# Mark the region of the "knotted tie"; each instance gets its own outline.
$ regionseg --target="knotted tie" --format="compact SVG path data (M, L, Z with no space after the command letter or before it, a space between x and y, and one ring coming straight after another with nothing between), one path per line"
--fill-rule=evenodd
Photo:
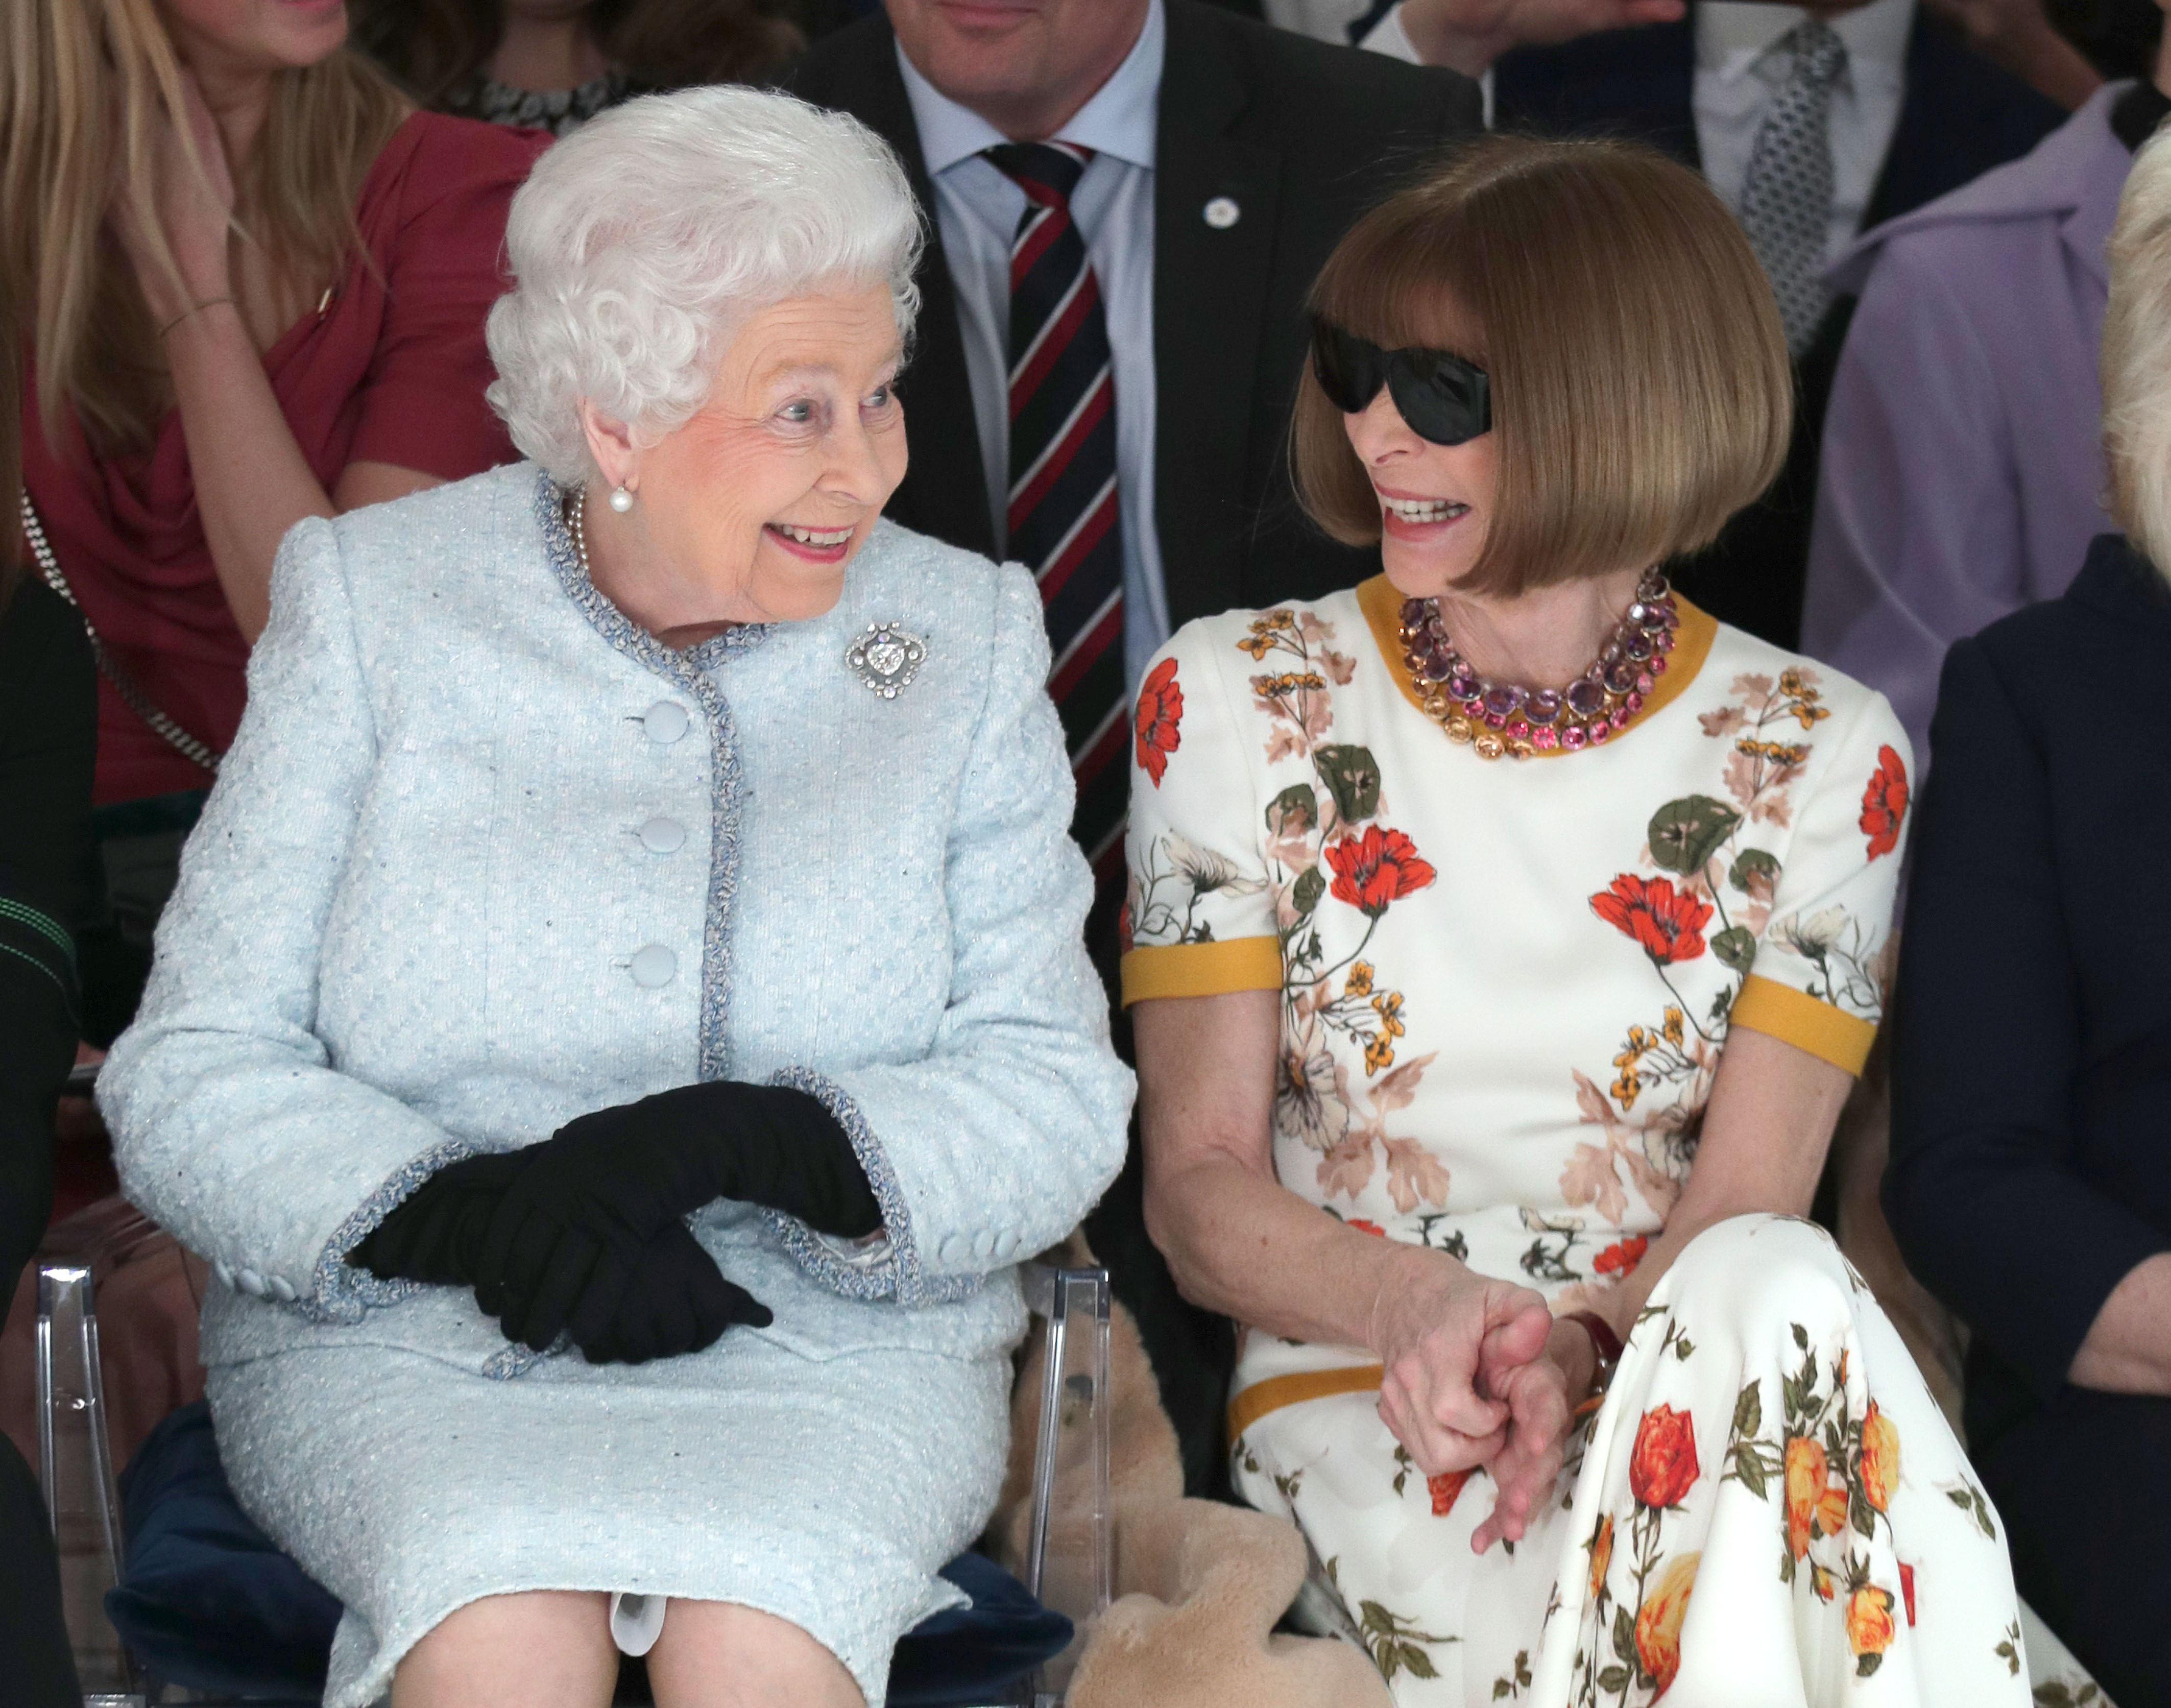
M1830 92L1847 64L1847 47L1830 25L1814 19L1796 25L1779 43L1793 61L1788 79L1770 106L1755 138L1739 205L1739 219L1773 286L1790 351L1798 356L1807 348L1830 300L1820 276L1825 265L1835 189L1830 139Z
M1028 201L1010 247L1008 554L1033 571L1039 586L1053 660L1048 690L1059 711L1078 793L1072 828L1104 892L1119 880L1127 793L1122 547L1119 528L1115 398L1111 351L1100 288L1069 206L1091 152L1069 144L1003 144L986 150L987 158L1024 190Z

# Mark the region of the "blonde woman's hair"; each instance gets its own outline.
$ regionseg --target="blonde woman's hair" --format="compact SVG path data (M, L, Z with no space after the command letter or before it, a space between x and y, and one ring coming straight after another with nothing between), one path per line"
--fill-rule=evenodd
M1444 347L1476 362L1490 374L1498 486L1485 543L1461 587L1499 596L1663 560L1710 544L1729 518L1769 485L1786 456L1793 413L1792 373L1772 291L1738 225L1698 175L1646 147L1612 142L1557 142L1497 134L1469 145L1358 222L1330 256L1309 297L1312 312L1384 348ZM1306 363L1291 426L1292 472L1300 501L1327 533L1348 544L1372 545L1380 539L1380 502L1343 424Z
M64 404L72 404L93 447L104 452L147 446L167 404L165 367L134 273L105 220L115 190L157 247L158 262L180 277L154 216L153 144L158 111L171 115L192 169L202 172L184 115L180 62L150 0L6 0L0 13L0 270L30 328L41 425L49 442L57 443ZM282 319L297 318L323 286L331 284L358 237L352 210L370 164L409 110L405 96L357 54L343 48L314 66L276 73L271 113L252 161L237 184L237 223L270 257Z
M2160 132L2142 148L2125 185L2109 248L2110 284L2099 359L2104 404L2102 433L2109 474L2109 507L2134 546L2164 573L2171 574L2171 132Z

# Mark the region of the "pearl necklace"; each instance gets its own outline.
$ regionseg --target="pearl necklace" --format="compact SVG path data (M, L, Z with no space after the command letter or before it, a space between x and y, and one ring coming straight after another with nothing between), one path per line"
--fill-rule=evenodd
M1654 568L1641 579L1632 602L1590 667L1563 690L1534 689L1481 677L1457 652L1444 626L1436 599L1409 600L1402 606L1400 634L1407 664L1426 714L1441 724L1449 737L1488 760L1604 745L1643 707L1675 643L1680 618L1667 578Z
M592 577L585 536L584 519L585 506L585 485L574 488L571 496L568 520L577 560L583 578L592 586Z

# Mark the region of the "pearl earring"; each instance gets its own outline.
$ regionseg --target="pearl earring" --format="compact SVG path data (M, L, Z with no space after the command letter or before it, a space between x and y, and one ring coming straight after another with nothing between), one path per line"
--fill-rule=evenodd
M630 511L634 503L634 495L626 486L619 484L610 493L608 501L611 510L622 515Z

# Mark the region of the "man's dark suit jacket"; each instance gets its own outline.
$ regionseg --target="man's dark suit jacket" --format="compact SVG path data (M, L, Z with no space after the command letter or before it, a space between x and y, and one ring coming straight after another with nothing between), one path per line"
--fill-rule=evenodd
M1348 227L1450 141L1477 132L1482 115L1477 87L1461 77L1316 43L1190 0L1169 0L1155 186L1155 487L1159 537L1171 624L1231 608L1324 595L1376 572L1376 557L1332 543L1297 513L1285 470L1289 412L1307 345L1302 302L1321 265ZM968 549L992 554L994 534L954 295L934 217L935 201L887 20L875 16L820 42L785 78L792 93L864 120L899 150L934 233L919 279L924 293L914 355L902 385L911 457L909 473L886 513L903 524ZM1241 217L1226 230L1208 225L1203 209L1220 196L1235 201Z
M1482 115L1477 88L1466 78L1282 33L1194 0L1168 0L1155 186L1155 483L1159 538L1171 621L1324 595L1377 572L1378 556L1333 543L1298 512L1285 466L1289 414L1309 344L1303 300L1332 248L1352 223L1452 141L1477 133ZM983 554L994 549L985 479L957 310L925 162L887 20L876 15L824 40L785 79L792 93L862 119L897 147L931 225L915 351L901 387L910 450L910 470L886 513L905 525ZM1220 1426L1234 1349L1228 1324L1185 1305L1144 1231L1136 1144L1123 1173L1086 1224L1089 1238L1138 1323L1182 1443L1187 1488L1194 1494L1226 1487ZM1203 210L1220 196L1235 201L1241 217L1225 230L1208 225ZM1105 976L1112 976L1113 929L1093 945Z
M1695 47L1693 14L1679 23L1599 33L1561 46L1514 49L1494 67L1495 126L1551 135L1611 135L1646 142L1701 170L1692 101ZM1890 147L1864 216L1864 228L1911 211L2029 150L2067 115L2053 103L1967 48L1948 27L1918 7L1907 48L1903 104ZM1853 303L1836 303L1797 367L1798 420L1788 464L1766 499L1737 518L1712 551L1674 567L1685 593L1716 615L1789 649L1798 645L1808 543L1825 403Z
M2120 1703L2171 1702L2170 1570L2163 1547L2171 1521L2171 1399L2093 1392L2068 1384L2068 1368L2108 1298L2130 1270L2171 1248L2171 912L2162 904L2166 848L2171 848L2171 756L2152 739L2171 661L2171 594L2152 566L2115 535L2100 537L2066 594L2016 613L1952 647L1943 672L1914 854L1895 1011L1892 1152L1884 1202L1909 1266L1972 1327L1965 1381L1968 1448L2004 1521L2019 1589Z

